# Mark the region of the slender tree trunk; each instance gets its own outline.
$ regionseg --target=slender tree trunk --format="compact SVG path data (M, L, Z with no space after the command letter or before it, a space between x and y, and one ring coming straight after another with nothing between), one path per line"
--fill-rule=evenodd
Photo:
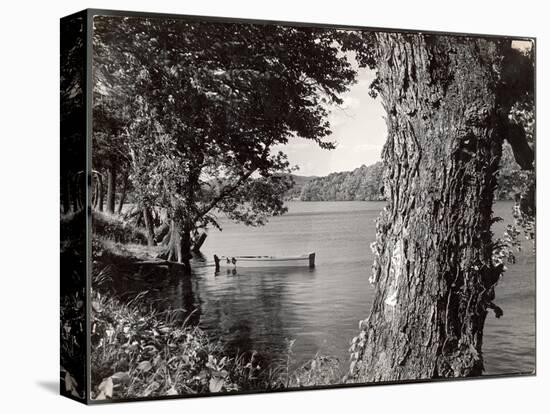
M380 94L387 113L388 138L382 153L385 166L384 191L388 202L377 223L377 241L372 247L376 256L371 281L375 286L375 297L369 317L360 323L361 331L352 346L351 378L359 382L389 381L445 377L479 376L483 371L482 336L488 307L494 298L494 287L503 269L492 264L492 208L497 169L501 155L502 139L498 134L498 124L506 112L497 103L498 44L489 40L446 36L408 35L384 33L378 35L378 69L381 82Z
M191 226L186 223L183 227L181 237L181 248L183 260L184 263L188 263L191 258L191 249L192 245L191 232Z
M129 175L125 174L123 180L123 185L119 202L117 210L117 214L121 215L125 200L127 191L128 183L128 176Z
M178 225L174 220L170 220L170 236L168 245L167 256L167 260L172 261L181 262L183 257L181 250L181 236Z
M97 182L95 186L93 186L92 193L92 201L91 199L92 206L95 210L97 208L98 200L98 189Z
M98 188L97 186L98 196L97 203L98 209L101 213L103 210L104 198L103 179L101 174L97 174L97 182Z
M202 246L206 240L207 236L207 235L204 231L193 243L192 251L195 253L199 253Z
M153 220L151 212L151 209L148 207L144 207L143 210L143 218L145 225L147 237L148 246L155 246L155 235L154 231Z
M108 213L114 214L115 210L116 190L116 182L117 170L116 165L112 164L108 170L107 185L107 200L106 209Z

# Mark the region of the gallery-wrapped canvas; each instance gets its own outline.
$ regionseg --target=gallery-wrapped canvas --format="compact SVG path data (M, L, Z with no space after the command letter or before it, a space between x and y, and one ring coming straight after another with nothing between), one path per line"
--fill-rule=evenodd
M61 275L61 394L88 403L310 389L439 380L535 374L535 42L534 38L418 31L97 10L86 10L61 19L61 173L60 177Z

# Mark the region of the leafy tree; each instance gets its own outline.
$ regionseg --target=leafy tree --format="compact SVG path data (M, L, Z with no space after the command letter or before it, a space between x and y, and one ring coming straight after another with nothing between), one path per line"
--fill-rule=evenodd
M128 147L132 168L131 179L139 199L145 204L166 208L170 226L170 235L166 257L188 265L193 234L210 225L219 226L214 212L224 212L232 219L251 225L262 225L270 215L284 214L283 196L292 184L289 175L291 169L284 153L273 151L273 147L297 137L309 139L326 150L334 147L326 138L331 132L327 117L330 105L343 103L339 97L354 80L355 73L336 42L342 34L334 30L246 24L195 23L179 20L106 17L95 17L95 41L103 45L98 51L98 58L115 59L114 71L106 65L100 69L109 72L132 93L123 92L121 96L132 97L131 122L127 125Z

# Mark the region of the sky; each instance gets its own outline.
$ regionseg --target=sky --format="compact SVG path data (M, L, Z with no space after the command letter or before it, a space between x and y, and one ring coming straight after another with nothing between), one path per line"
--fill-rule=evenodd
M332 131L332 135L326 139L337 143L336 149L330 151L321 149L312 141L295 137L286 145L276 148L287 154L291 165L298 165L299 169L295 174L305 176L324 176L334 172L349 171L359 167L364 164L369 165L379 161L382 148L386 138L387 131L384 118L385 113L381 104L380 98L374 99L368 95L369 86L374 77L374 72L367 69L359 69L356 84L352 85L349 91L342 95L344 102L339 109L334 109L329 116Z
M319 148L314 142L299 138L294 138L286 145L275 148L287 154L291 165L298 165L299 169L295 174L305 176L324 176L333 172L350 171L363 165L370 165L380 160L381 151L387 135L386 123L384 118L385 114L380 98L374 99L368 95L369 86L375 76L374 71L367 69L358 69L357 83L351 86L350 90L342 95L344 102L340 109L334 109L329 117L333 133L327 140L336 141L337 145L336 149L330 151ZM532 47L532 41L513 40L513 47L526 50Z

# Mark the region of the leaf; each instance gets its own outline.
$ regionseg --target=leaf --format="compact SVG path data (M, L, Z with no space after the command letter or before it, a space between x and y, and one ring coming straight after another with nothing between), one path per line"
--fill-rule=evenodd
M109 378L103 380L97 389L103 393L106 398L112 398L113 392L113 381L111 377L107 377Z
M158 365L161 359L161 355L160 354L156 356L153 361L153 363L156 367Z
M145 389L145 390L142 395L142 396L147 397L160 388L160 384L158 382L154 381Z
M171 387L166 393L167 396L171 396L178 395L178 394L175 388L173 387Z
M141 371L146 372L150 371L152 367L152 364L148 361L142 361L139 365L138 363L137 369Z
M219 392L220 392L224 384L224 380L225 379L221 378L212 377L209 382L209 391L214 393Z
M131 379L128 373L126 372L117 372L111 376L112 380L117 384L120 383L128 386L131 381Z

